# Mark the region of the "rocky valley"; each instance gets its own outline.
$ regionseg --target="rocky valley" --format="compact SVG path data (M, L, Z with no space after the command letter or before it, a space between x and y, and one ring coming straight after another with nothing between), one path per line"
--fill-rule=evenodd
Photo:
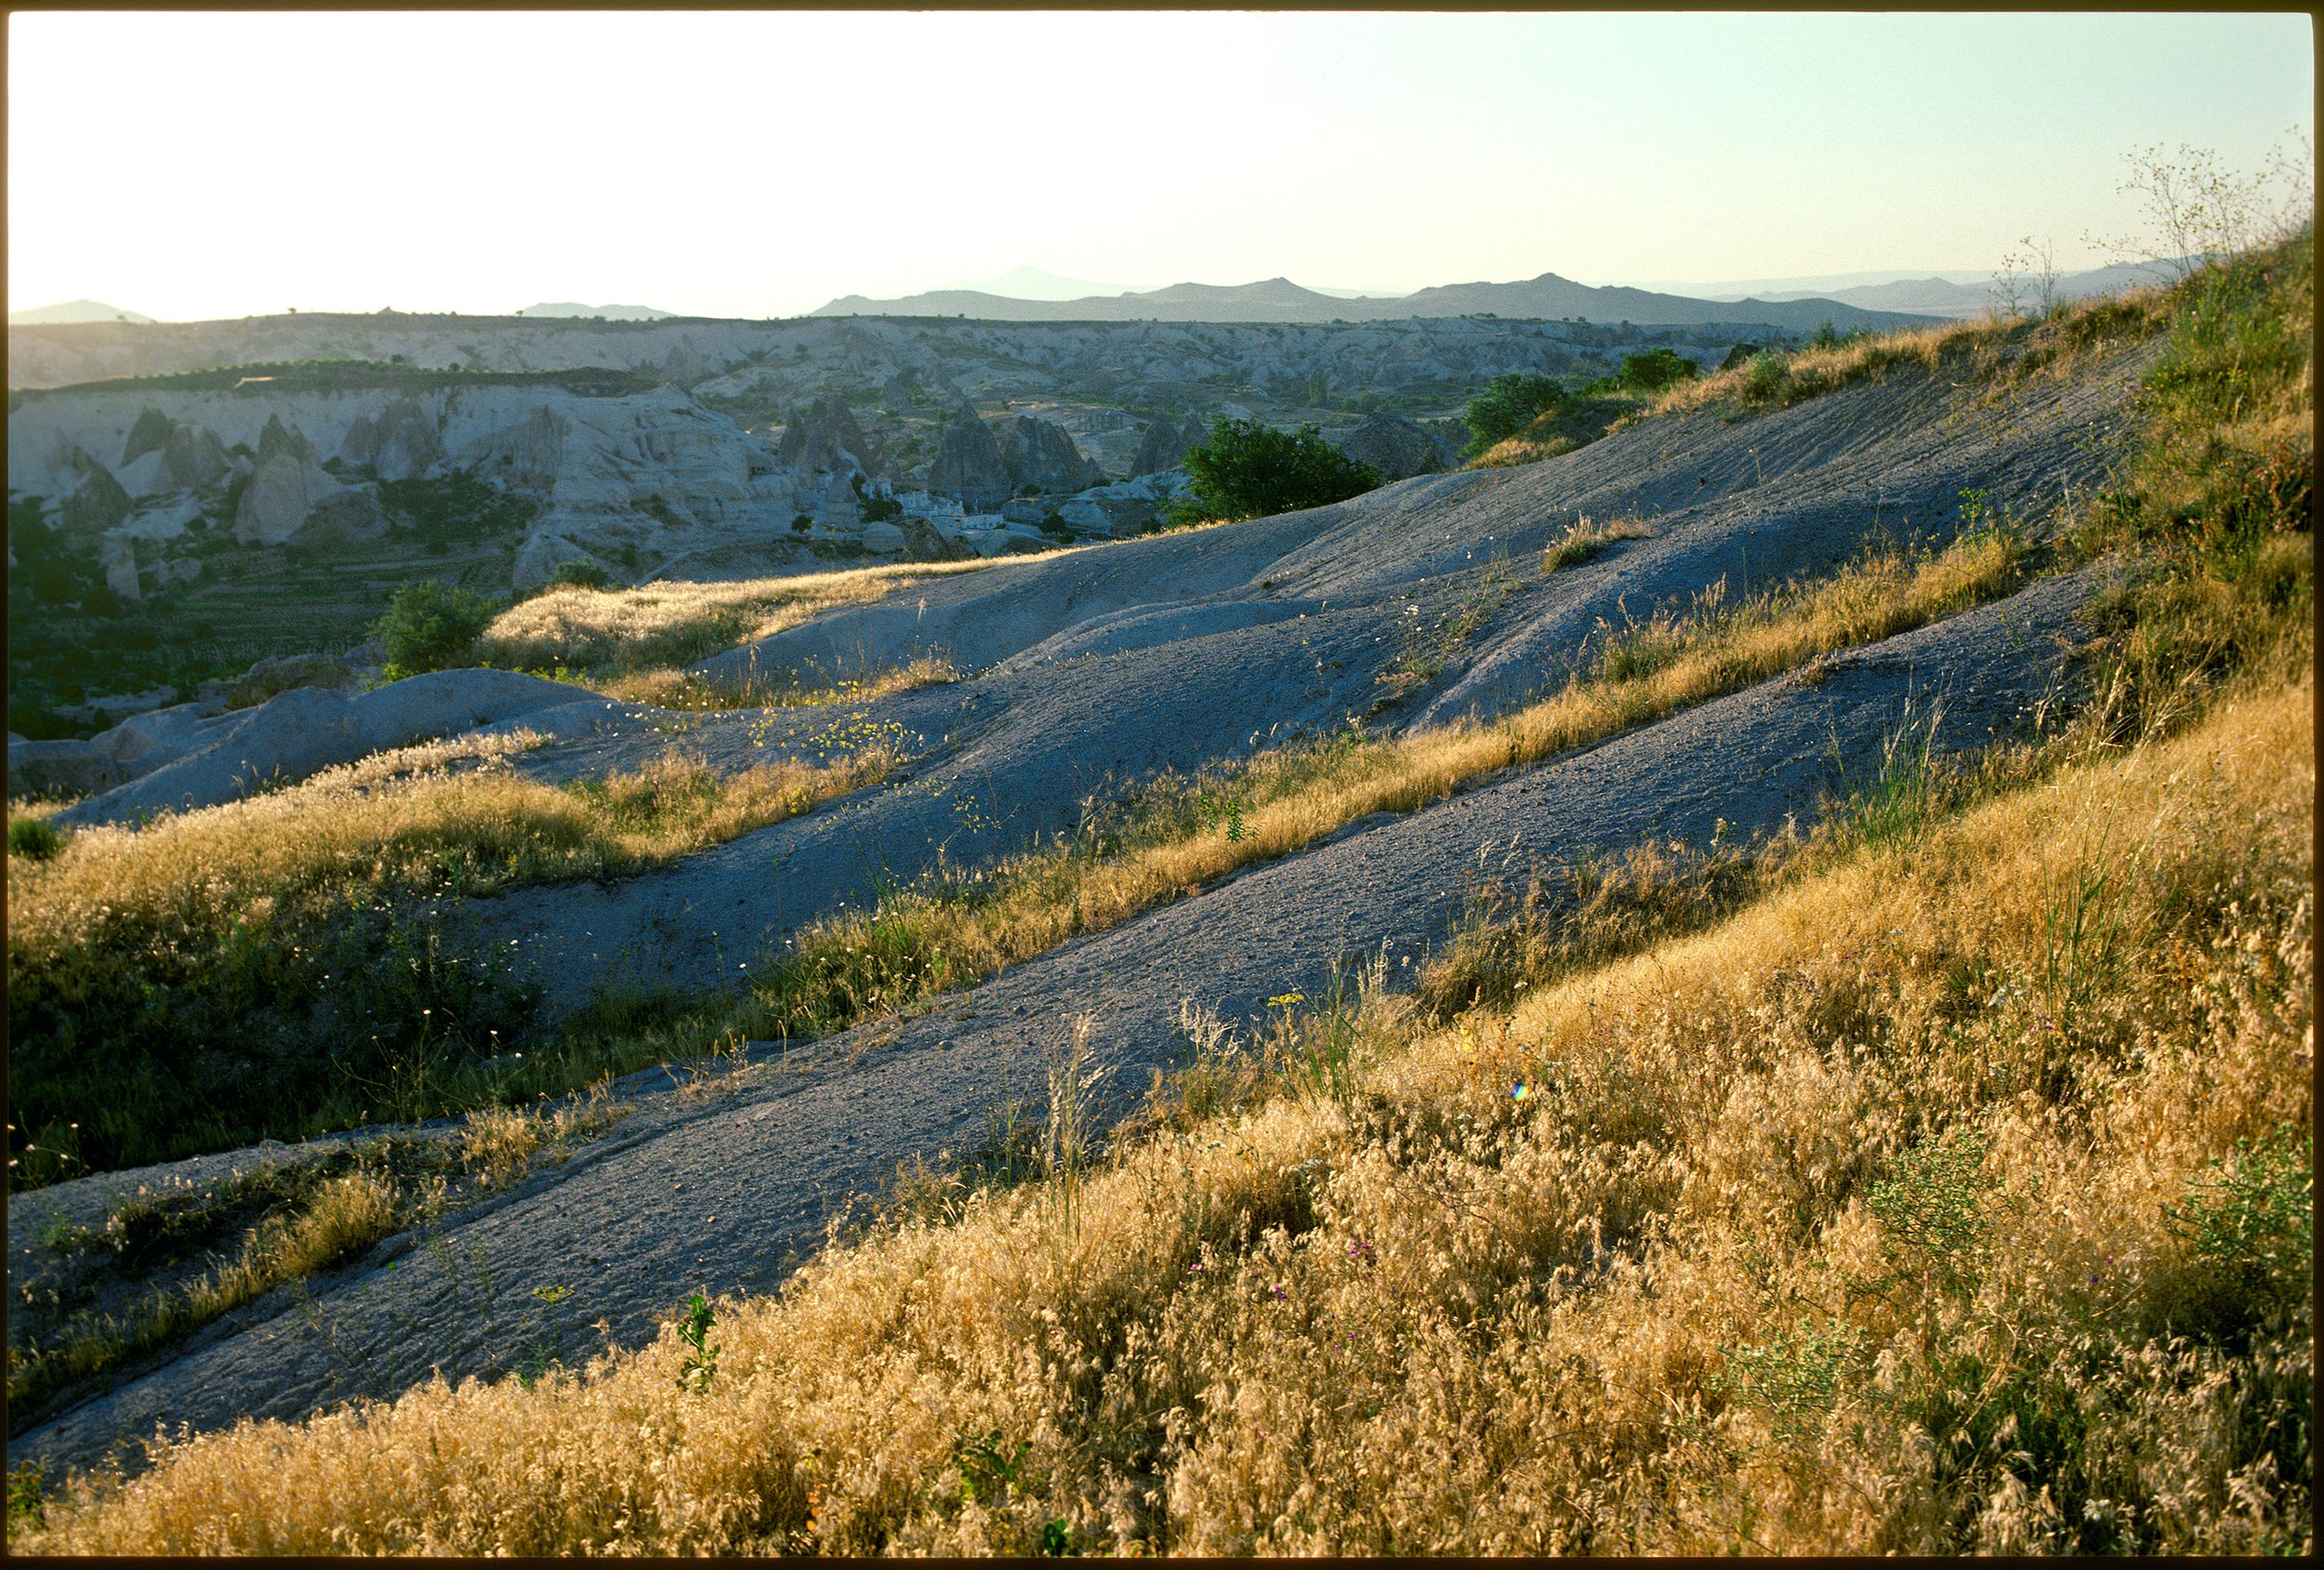
M1186 491L1179 460L1221 416L1313 424L1391 479L1440 469L1455 461L1462 404L1494 376L1514 372L1586 379L1657 348L1714 366L1740 342L1776 341L1764 323L1663 327L1448 318L1357 323L1032 323L857 319L742 322L416 318L388 314L181 324L99 322L11 329L8 463L11 517L46 521L20 597L10 729L39 737L70 735L263 658L346 654L398 582L422 575L499 595L534 593L569 568L621 583L815 571L845 561L961 559L1135 534L1155 525ZM81 602L101 586L107 610L139 604L122 684L86 656L100 626Z

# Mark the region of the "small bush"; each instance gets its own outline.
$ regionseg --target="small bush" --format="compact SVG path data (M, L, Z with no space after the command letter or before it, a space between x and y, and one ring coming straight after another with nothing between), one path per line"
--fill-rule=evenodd
M1681 382L1697 377L1699 371L1694 362L1668 349L1657 349L1646 353L1625 356L1621 381L1626 387L1646 392L1659 392Z
M1763 350L1752 355L1744 364L1739 391L1743 400L1751 404L1781 402L1789 383L1789 356L1777 351Z
M1194 483L1193 500L1176 510L1173 520L1186 522L1262 517L1326 505L1376 488L1382 482L1377 468L1348 457L1323 439L1317 427L1310 424L1293 432L1278 431L1255 420L1224 419L1215 425L1207 442L1187 452L1183 464Z
M455 586L425 581L404 585L391 599L388 612L372 627L386 653L391 677L454 667L468 659L477 640L502 607L480 594Z
M1560 407L1567 401L1564 387L1552 377L1538 375L1516 373L1497 376L1467 405L1463 419L1472 437L1464 455L1477 457L1499 442L1525 430L1538 416Z
M8 853L35 861L45 861L56 855L62 847L65 838L45 819L31 817L12 818L8 825Z

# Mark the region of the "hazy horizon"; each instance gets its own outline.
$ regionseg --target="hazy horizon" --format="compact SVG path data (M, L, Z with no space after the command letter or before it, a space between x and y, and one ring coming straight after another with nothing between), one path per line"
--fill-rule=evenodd
M2304 14L2058 16L1174 13L17 14L10 18L9 309L88 298L170 321L305 311L507 313L543 300L621 301L696 316L797 315L850 293L887 298L1034 270L1117 289L1287 277L1310 288L1404 294L1434 284L1561 276L1684 293L1850 275L1985 272L2026 233L2052 235L2065 270L2112 260L2084 236L2134 227L2120 155L2149 144L2206 146L2244 170L2312 121L2310 21Z

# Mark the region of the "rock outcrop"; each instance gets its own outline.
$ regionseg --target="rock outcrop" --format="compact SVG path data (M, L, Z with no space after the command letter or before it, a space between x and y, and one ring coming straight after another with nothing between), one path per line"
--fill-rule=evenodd
M597 569L617 583L625 580L608 563L566 537L554 532L542 531L532 534L519 549L511 575L511 587L518 596L531 596L550 585L564 566L576 563Z
M844 401L818 397L786 427L776 448L777 462L803 473L824 473L861 468L867 473L875 472L875 456L870 444Z
M556 409L542 405L492 434L464 455L480 476L487 475L509 486L542 492L554 488L561 468L570 420Z
M345 660L324 654L291 654L257 660L230 689L226 704L234 709L257 706L285 691L305 687L349 689L356 683L355 670ZM148 732L156 738L169 738L169 732L151 723L155 716L139 716L115 729L125 734L141 720L147 721L137 740L146 741ZM147 767L157 767L193 748L182 744L165 757L152 757ZM151 753L123 759L134 764ZM156 712L173 716L177 709Z
M945 538L928 519L908 515L898 523L904 536L904 550L908 560L915 561L944 561L967 560L977 553L959 540Z
M87 740L51 740L31 741L12 737L7 744L7 790L10 799L86 796L113 788L130 778L130 770Z
M850 472L834 473L826 486L817 510L818 521L828 530L840 532L852 531L863 522L863 510L860 498L851 482L853 474Z
M1103 471L1082 455L1070 434L1053 422L1028 416L1020 416L997 445L1014 491L1029 485L1048 495L1076 492L1103 482Z
M374 492L346 487L324 497L313 506L292 537L303 545L330 545L366 542L385 536L390 523Z
M1190 446L1198 445L1208 433L1198 416L1189 415L1182 426L1160 416L1148 424L1131 467L1131 478L1179 467Z
M1414 421L1392 415L1375 414L1337 440L1341 451L1350 458L1373 466L1386 482L1444 470L1448 455L1434 437Z
M212 738L205 732L218 729L227 710L224 701L210 700L163 706L126 718L118 724L90 739L90 745L123 766L129 779L149 772L205 745ZM263 666L283 662L262 661L252 668L254 674ZM271 687L265 696L283 689Z
M231 458L225 447L212 432L202 427L182 423L174 425L163 452L161 482L170 489L190 489L208 486L223 481L231 467Z
M998 443L971 405L964 402L944 429L928 477L928 489L934 494L957 497L966 507L981 511L996 507L1010 496L1017 487Z
M277 416L270 418L262 432L252 474L243 493L235 521L236 538L245 544L282 545L297 533L317 505L345 489L323 468L311 444L296 429L285 427Z
M123 467L132 463L147 453L165 449L174 432L173 423L162 410L150 406L141 411L125 442L122 460Z
M81 480L64 502L60 521L67 532L84 537L101 534L125 520L133 508L130 495L101 464L76 450L73 456Z
M99 565L104 574L107 587L123 600L134 601L141 598L134 543L128 538L118 535L106 535L99 542Z
M361 416L350 426L337 455L343 461L371 469L384 482L417 477L442 455L435 426L415 401L406 398L390 401L376 422L369 416Z

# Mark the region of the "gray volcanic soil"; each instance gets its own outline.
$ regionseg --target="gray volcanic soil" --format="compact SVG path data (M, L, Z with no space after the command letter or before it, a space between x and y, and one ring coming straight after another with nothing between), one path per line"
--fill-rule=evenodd
M567 1285L562 1356L586 1355L594 1320L635 1344L692 1288L772 1290L818 1244L827 1214L887 1182L900 1161L973 1146L997 1104L1038 1101L1045 1056L1089 1014L1111 1118L1181 1049L1174 1026L1185 1001L1245 1020L1278 992L1322 993L1336 965L1384 955L1391 970L1445 939L1484 873L1618 851L1646 837L1704 842L1719 817L1746 838L1814 814L1841 783L1876 772L1886 737L1941 701L1937 750L1972 747L2071 693L2065 650L2093 580L2080 574L1743 692L1403 815L1368 818L1331 840L1043 957L909 1019L879 1021L742 1069L706 1095L633 1079L634 1115L565 1164L296 1293L282 1290L200 1334L176 1355L12 1441L9 1458L85 1464L160 1424L211 1429L245 1415L292 1416L353 1394L392 1395L438 1367L449 1378L505 1372L544 1331L535 1287ZM1715 579L1821 570L1889 525L1948 534L1961 490L1976 485L2028 513L2104 479L2145 354L2126 355L2069 385L2022 393L2004 420L1911 375L1729 426L1711 416L1653 423L1529 469L1416 480L1345 505L1226 529L1122 544L916 587L895 602L835 612L759 646L762 665L862 651L869 664L943 645L981 675L861 706L863 721L906 732L910 777L625 884L536 889L479 905L491 942L517 936L570 1000L602 962L629 953L684 985L722 977L757 945L876 888L876 875L1002 852L1073 822L1082 798L1162 766L1191 767L1295 725L1330 725L1368 706L1410 604L1423 620L1465 604L1495 561L1524 576L1421 705L1500 713L1525 692L1558 681L1595 618L1683 604ZM668 744L668 716L593 703L524 717L566 737L520 759L548 778L635 764ZM723 763L802 748L853 710L717 717L679 739ZM1581 513L1644 518L1654 536L1541 580L1534 555ZM20 1244L87 1198L78 1182L10 1199L9 1234Z
M561 1017L607 984L688 989L736 983L751 961L809 923L939 868L977 865L1076 825L1088 808L1164 768L1185 770L1301 732L1329 731L1368 713L1411 637L1475 604L1490 613L1437 679L1391 712L1423 724L1504 714L1560 685L1603 629L1680 608L1723 578L1727 594L1832 567L1875 538L1950 540L1968 489L2029 521L2101 482L2133 434L2128 401L2152 354L2133 350L2066 384L2035 384L1986 409L1914 372L1729 425L1712 415L1647 422L1563 457L1521 468L1419 478L1340 505L1223 528L1140 539L907 587L884 601L840 609L695 667L712 677L807 669L843 678L943 653L973 677L857 706L692 717L607 712L597 732L526 754L516 766L548 779L601 774L676 744L722 767L874 737L899 745L908 761L890 784L619 884L544 886L474 904L470 943L507 957L545 988L544 1019ZM1640 521L1650 537L1618 543L1594 561L1542 576L1538 554L1580 519Z

